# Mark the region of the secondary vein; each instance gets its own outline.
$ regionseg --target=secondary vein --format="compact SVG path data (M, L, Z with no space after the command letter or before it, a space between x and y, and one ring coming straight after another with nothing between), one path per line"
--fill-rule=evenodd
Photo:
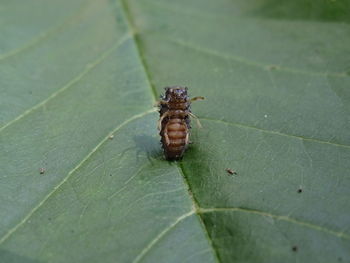
M275 219L276 220L284 221L302 226L320 231L336 236L336 237L345 239L350 240L350 235L343 232L336 231L313 223L302 221L294 218L288 217L290 216L277 215L262 211L251 209L236 207L227 207L229 208L221 207L223 208L217 207L213 207L215 208L200 208L198 212L202 214L206 213L221 212L240 212L254 214Z
M93 61L85 66L84 70L81 72L62 87L45 99L39 103L28 109L14 119L10 121L0 128L0 132L1 132L8 127L26 116L35 110L43 106L63 92L74 86L75 84L79 83L80 80L92 70L101 63L115 50L120 46L128 39L130 38L130 34L127 34L123 37L115 44L109 49Z
M321 139L312 138L296 135L289 134L271 130L269 130L257 127L247 125L247 124L231 122L223 120L214 119L205 117L200 117L201 120L223 123L223 124L230 125L243 128L254 130L277 135L282 136L308 141L324 144L332 145L333 146L342 147L350 149L350 145L343 144L320 140Z
M61 180L59 184L54 187L52 191L47 194L40 203L31 210L21 221L7 232L0 240L0 245L3 243L14 233L23 225L27 222L30 217L58 190L74 173L76 171L103 145L109 138L110 134L114 134L127 124L134 120L142 117L150 113L154 112L154 109L152 109L147 111L137 114L126 120L111 131L107 133L103 140L98 143L82 160L82 161L75 166L67 175L63 180Z

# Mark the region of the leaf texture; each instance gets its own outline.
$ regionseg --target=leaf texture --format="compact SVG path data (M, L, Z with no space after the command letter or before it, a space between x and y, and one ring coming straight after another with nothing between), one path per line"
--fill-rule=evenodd
M350 214L349 195L350 124L349 61L347 55L350 51L349 1L291 1L189 0L168 1L152 0L49 1L37 0L30 3L14 0L0 3L0 148L0 262L350 262ZM156 128L157 114L152 106L164 87L171 85L187 85L192 96L206 96L206 101L193 103L193 111L200 119L204 128L192 127L192 143L182 161L170 163L163 159ZM225 169L234 169L238 175L229 175Z

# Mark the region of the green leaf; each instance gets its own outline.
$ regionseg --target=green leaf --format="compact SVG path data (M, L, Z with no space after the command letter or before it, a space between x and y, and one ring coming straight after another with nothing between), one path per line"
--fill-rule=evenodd
M348 57L350 50L350 5L348 0L327 1L225 0L124 0L30 1L11 0L0 3L0 262L309 262L350 262L350 179L349 175L350 163L350 65ZM187 85L192 96L206 96L206 101L193 103L193 112L201 119L203 130L193 126L191 137L192 143L181 162L168 162L163 159L156 127L158 116L152 106L164 86ZM237 174L230 175L225 169L233 169Z

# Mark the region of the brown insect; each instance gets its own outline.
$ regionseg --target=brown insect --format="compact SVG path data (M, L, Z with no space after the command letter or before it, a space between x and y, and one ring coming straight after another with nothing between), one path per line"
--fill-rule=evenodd
M190 117L197 117L191 113L190 106L192 101L205 99L202 97L196 97L189 99L187 92L187 87L174 86L176 87L165 87L165 96L161 96L161 100L158 102L160 117L158 124L158 128L160 131L161 141L166 159L169 160L180 160L189 143L190 125ZM201 126L197 118L197 125L201 128Z

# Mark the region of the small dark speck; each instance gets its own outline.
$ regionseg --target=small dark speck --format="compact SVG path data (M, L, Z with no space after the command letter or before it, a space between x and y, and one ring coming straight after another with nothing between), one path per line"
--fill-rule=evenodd
M44 174L45 172L45 168L40 168L39 170L40 174Z
M227 168L225 170L228 174L233 175L233 174L237 175L237 172L231 169Z
M267 69L270 70L277 70L278 68L278 66L274 65L271 65L267 66Z
M338 260L338 262L341 262L342 261L342 257L339 257Z
M297 252L298 251L298 247L297 246L293 246L292 249L293 252Z
M302 193L303 191L300 187L297 191L298 193Z
M71 233L74 233L76 231L72 230L71 229Z
M109 175L112 176L112 174Z
M48 219L50 222L52 220L50 216Z

